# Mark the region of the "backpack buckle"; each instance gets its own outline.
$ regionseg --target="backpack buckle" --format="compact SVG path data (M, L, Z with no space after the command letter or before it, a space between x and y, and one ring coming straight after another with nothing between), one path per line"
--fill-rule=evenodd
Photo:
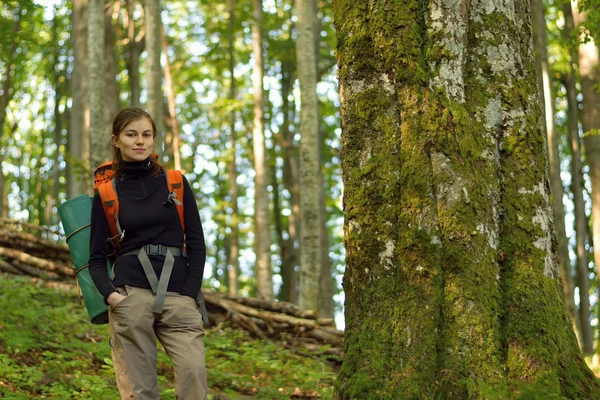
M145 251L148 256L164 256L166 253L166 249L161 245L148 244L150 245L145 245L144 248Z

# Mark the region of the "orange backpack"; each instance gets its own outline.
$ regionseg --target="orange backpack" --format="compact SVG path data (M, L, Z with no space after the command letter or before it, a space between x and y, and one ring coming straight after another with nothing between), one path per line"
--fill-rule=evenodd
M120 252L120 241L125 233L121 229L118 218L119 212L119 202L114 179L114 171L112 167L112 162L106 162L97 167L94 172L94 191L98 191L101 199L112 243L119 254ZM184 187L182 173L178 170L165 170L166 179L169 192L169 196L168 200L175 203L182 229L185 236L184 210L183 203Z

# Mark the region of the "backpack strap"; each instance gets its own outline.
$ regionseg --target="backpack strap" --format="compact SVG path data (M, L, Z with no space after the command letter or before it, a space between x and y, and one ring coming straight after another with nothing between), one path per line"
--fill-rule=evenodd
M184 192L183 177L181 171L177 170L167 170L166 173L167 183L169 191L169 196L168 201L174 203L176 207L178 213L183 234L185 235L184 208L183 204Z
M114 179L107 182L100 183L97 190L101 199L102 205L105 215L110 237L107 241L110 241L113 245L118 254L120 250L120 242L124 236L124 232L121 228L118 218L119 212L119 203Z

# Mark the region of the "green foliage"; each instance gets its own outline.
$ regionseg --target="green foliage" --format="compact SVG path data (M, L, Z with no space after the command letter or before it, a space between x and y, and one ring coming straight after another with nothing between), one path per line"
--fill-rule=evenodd
M47 398L60 399L110 399L118 397L108 339L107 325L91 325L77 295L73 290L48 288L42 283L32 283L31 278L0 276L0 360L0 398L15 399ZM329 365L315 359L298 356L276 344L250 338L245 332L223 327L207 329L205 340L209 386L213 394L218 392L234 398L239 394L252 395L258 399L287 399L294 392L319 394L322 398L331 398L335 372ZM162 399L174 398L174 380L172 365L165 352L160 349L157 363Z

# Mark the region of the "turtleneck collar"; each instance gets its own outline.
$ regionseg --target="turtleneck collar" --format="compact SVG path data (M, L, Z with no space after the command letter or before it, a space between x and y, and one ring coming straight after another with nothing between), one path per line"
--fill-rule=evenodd
M145 160L141 161L129 162L123 161L122 168L123 172L130 174L144 174L152 170L153 166L149 157Z

